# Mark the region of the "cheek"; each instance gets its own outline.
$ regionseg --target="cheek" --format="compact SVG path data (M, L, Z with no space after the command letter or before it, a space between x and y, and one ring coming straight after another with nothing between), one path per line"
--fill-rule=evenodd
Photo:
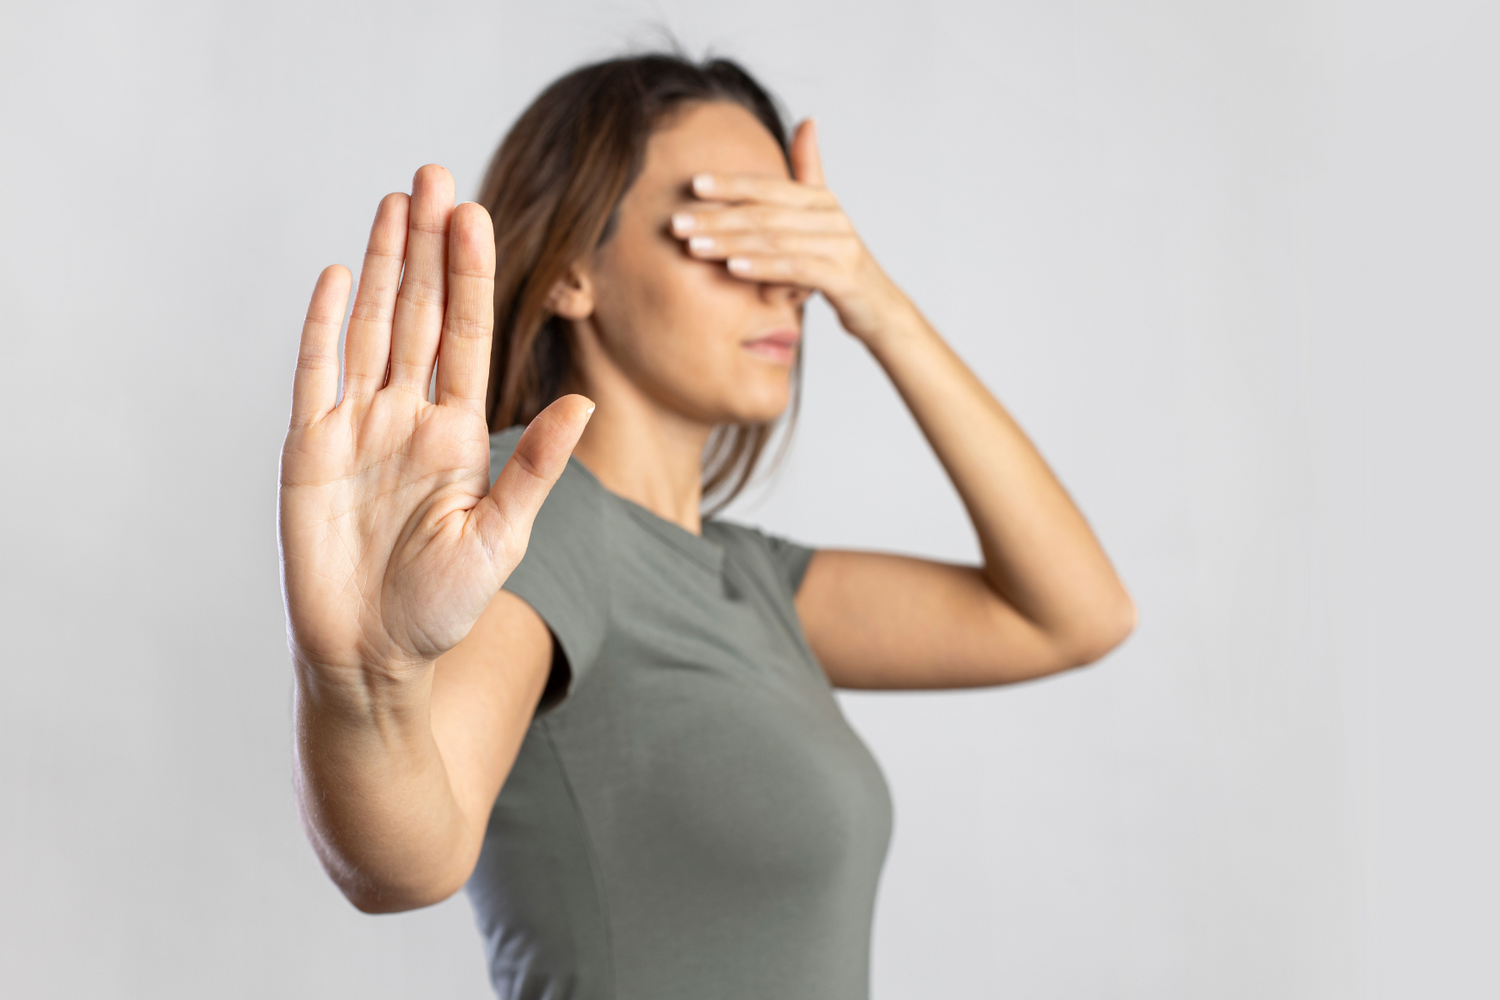
M616 327L630 340L627 349L637 363L631 366L652 374L654 380L669 380L680 393L702 395L691 391L695 385L719 394L733 377L742 338L755 303L754 288L720 273L711 265L685 259L658 261L654 268L643 260L635 274L623 275L627 287L620 303L628 321Z
M757 287L731 277L722 267L686 257L674 243L635 245L635 252L616 256L597 315L611 353L630 379L651 397L685 415L710 423L770 421L780 414L789 399L789 372L756 359L741 346L742 340L776 321L761 301Z
M757 287L729 276L722 268L691 261L675 287L674 306L675 320L662 338L674 356L661 358L662 370L674 372L679 393L693 402L695 410L710 417L713 422L761 422L776 419L789 400L789 370L760 360L742 346L743 340L772 324L775 320L760 301Z

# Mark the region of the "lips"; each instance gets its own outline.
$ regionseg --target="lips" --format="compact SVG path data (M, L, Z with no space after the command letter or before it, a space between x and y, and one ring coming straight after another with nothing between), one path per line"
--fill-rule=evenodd
M764 335L742 342L743 347L759 357L779 364L790 365L794 361L798 344L800 340L800 332L791 329L773 331Z

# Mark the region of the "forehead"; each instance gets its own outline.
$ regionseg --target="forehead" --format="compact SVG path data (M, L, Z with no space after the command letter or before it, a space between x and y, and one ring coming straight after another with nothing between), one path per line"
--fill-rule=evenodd
M649 138L638 187L658 192L684 192L692 176L699 173L765 174L783 177L789 176L781 148L769 131L751 112L739 104L718 101L686 105Z

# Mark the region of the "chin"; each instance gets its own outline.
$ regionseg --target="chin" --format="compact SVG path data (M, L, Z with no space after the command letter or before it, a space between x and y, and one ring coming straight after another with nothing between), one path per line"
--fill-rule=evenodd
M743 390L753 387L741 386L731 406L726 408L729 412L724 422L741 423L768 423L776 421L785 413L790 401L789 387L785 383L774 388L768 387L766 392L747 392Z
M734 390L745 416L741 419L745 422L763 423L775 421L782 416L789 406L791 395L792 371L788 368L778 366L770 371L763 370L744 374Z
M761 371L745 366L736 366L715 371L709 379L698 376L697 385L692 385L691 376L685 376L676 397L685 405L676 408L683 414L712 425L739 424L761 424L774 422L786 412L791 398L791 372L785 367L766 371L771 366L759 366Z
M763 424L775 422L783 415L787 407L787 401L783 399L776 403L741 400L725 401L728 405L714 407L707 416L707 422L715 425L736 424Z

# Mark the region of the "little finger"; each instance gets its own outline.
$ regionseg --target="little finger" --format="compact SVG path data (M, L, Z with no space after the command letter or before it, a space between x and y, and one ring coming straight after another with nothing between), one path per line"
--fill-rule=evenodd
M334 407L338 386L337 343L350 290L351 276L346 268L334 264L319 275L303 327L293 387L291 425L297 427L314 422Z

